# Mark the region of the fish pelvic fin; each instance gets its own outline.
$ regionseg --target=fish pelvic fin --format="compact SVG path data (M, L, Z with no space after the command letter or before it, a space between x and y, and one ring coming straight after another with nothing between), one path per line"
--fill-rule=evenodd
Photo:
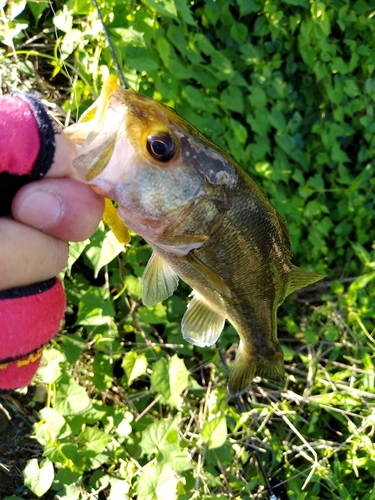
M263 355L258 352L248 353L241 342L240 342L232 372L229 380L228 389L229 396L233 397L238 396L246 391L254 377L258 376L275 380L283 380L284 376L284 362L282 352L275 352L272 357Z
M305 270L298 267L292 264L291 267L291 273L287 291L286 295L288 295L294 291L312 284L318 281L325 276L315 272Z

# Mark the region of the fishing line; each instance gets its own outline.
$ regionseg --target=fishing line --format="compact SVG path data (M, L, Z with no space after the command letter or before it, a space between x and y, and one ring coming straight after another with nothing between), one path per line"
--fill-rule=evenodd
M110 50L116 66L117 67L117 71L121 81L122 86L126 89L128 88L118 59L116 54L106 26L97 2L97 0L93 0L96 10L104 31L108 46Z
M269 494L269 500L278 500L278 498L275 494L272 486L269 480L265 469L263 465L259 450L256 446L250 445L251 449L254 451L259 468L266 484L267 489ZM219 352L219 355L225 370L228 379L229 381L230 376L230 372L220 345L219 341L216 341L216 346ZM239 413L244 413L244 408L238 396L234 397Z
M110 50L116 66L123 87L127 90L127 85L119 62L114 49L113 45L97 2L97 0L92 0L95 6L96 10L104 31L108 46ZM269 494L269 500L278 500L278 498L275 494L269 480L261 459L260 453L256 446L252 445L250 446L254 451L259 468L266 484L267 489ZM230 376L230 372L220 345L217 340L216 345L228 379ZM244 408L239 398L236 395L235 400L239 412L242 413L244 412Z

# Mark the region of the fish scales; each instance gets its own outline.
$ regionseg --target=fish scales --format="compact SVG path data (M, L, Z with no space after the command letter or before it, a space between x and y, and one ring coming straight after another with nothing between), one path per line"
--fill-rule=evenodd
M142 278L144 304L150 306L170 296L178 285L178 276L193 288L192 297L182 321L182 334L187 341L200 346L212 345L218 339L228 319L241 337L228 387L230 395L238 395L246 390L254 377L258 375L278 380L284 377L283 353L277 339L276 309L292 291L317 281L323 276L295 267L290 261L292 254L287 225L257 185L229 155L206 139L191 125L165 106L135 92L121 89L113 76L104 85L100 98L94 106L94 118L91 124L74 125L68 132L84 145L74 164L78 179L91 184L96 191L117 203L120 216L128 227L145 238L154 250Z
M283 361L281 349L277 341L276 324L276 310L287 294L287 286L291 268L289 264L291 250L284 223L256 186L249 186L249 180L240 175L238 185L227 193L229 207L222 216L220 225L201 248L192 251L205 265L213 269L224 281L231 293L231 298L223 297L227 312L227 317L240 335L242 347L249 359L258 353L268 360L269 370L273 378L281 379L283 375ZM204 297L208 287L213 291L209 284L202 288L202 277L193 265L159 249L158 251L164 260L169 263L179 276ZM249 377L265 374L264 363L254 365ZM230 390L235 394L241 391L231 379ZM269 236L272 232L274 241L273 246L269 246ZM282 269L283 273L277 272L277 268ZM272 266L272 260L278 264ZM236 378L236 371L232 377ZM201 210L200 217L204 216Z

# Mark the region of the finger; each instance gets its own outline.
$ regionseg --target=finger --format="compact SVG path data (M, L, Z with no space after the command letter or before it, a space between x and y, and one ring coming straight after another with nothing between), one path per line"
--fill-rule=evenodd
M52 166L46 175L46 177L72 177L73 173L72 161L77 155L81 147L77 145L71 140L68 137L63 131L57 131L55 135L55 139L56 145L55 154Z
M29 284L36 283L49 279L57 275L65 266L68 256L68 243L41 232L36 229L25 226L9 218L0 218L0 290L29 285Z
M28 184L19 190L12 203L12 212L14 219L22 223L36 228L42 231L65 241L81 241L90 237L98 226L104 210L104 200L88 186L72 179L44 179L37 182Z

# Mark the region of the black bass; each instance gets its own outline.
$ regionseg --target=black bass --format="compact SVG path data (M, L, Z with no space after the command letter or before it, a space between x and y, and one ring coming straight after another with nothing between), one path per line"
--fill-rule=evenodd
M180 278L193 288L192 297L182 321L182 334L186 340L197 346L210 346L218 340L227 318L239 333L240 341L229 385L230 395L238 395L245 391L255 375L280 381L284 376L283 354L277 338L277 308L291 292L319 280L321 275L297 268L290 261L292 254L288 228L285 222L255 183L232 157L204 137L189 123L176 114L172 109L134 91L121 89L115 77L109 77L99 98L88 113L89 121L72 126L66 130L74 140L82 144L81 152L73 164L79 180L90 184L100 194L118 203L118 212L125 224L149 243L154 250L142 277L144 305L150 306L164 300L174 292Z

